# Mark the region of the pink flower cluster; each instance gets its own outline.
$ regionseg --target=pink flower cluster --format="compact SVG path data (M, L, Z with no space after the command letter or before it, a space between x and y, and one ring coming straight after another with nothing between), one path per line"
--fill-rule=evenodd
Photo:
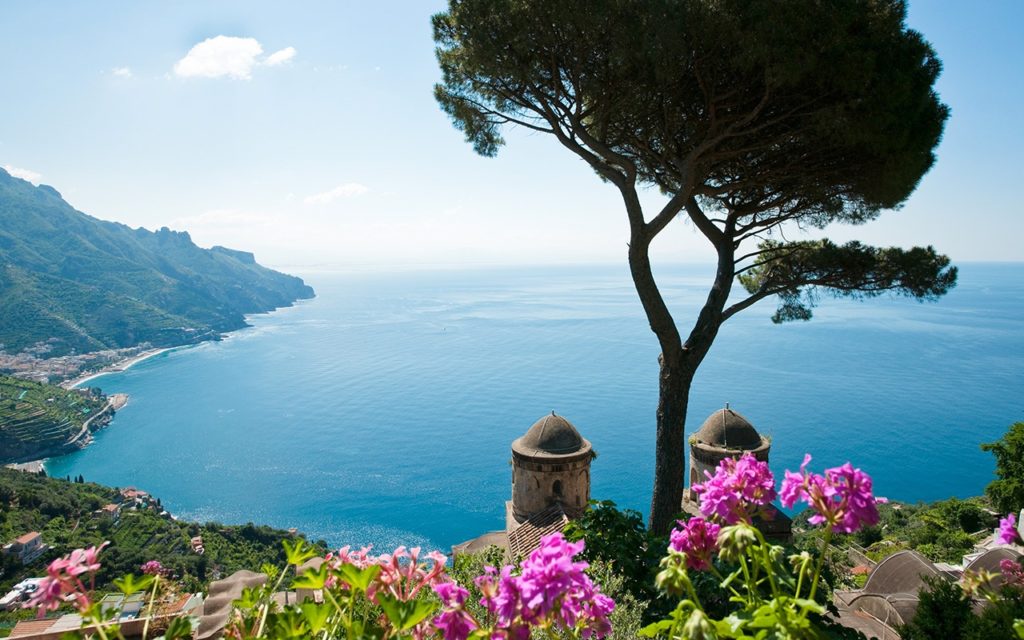
M366 595L372 602L378 603L377 594L385 594L402 601L414 600L424 587L432 587L442 584L447 557L436 550L426 554L425 558L431 561L430 565L420 561L421 547L408 548L400 546L391 553L374 556L370 554L372 547L368 546L353 552L349 546L345 546L335 554L328 553L324 560L330 568L336 569L343 564L350 564L362 569L375 565L381 568L375 579L367 586ZM428 619L412 629L413 639L418 640L428 637L433 630ZM326 583L329 588L336 585L334 576L330 575ZM343 582L340 586L348 588Z
M453 582L445 582L434 585L433 589L442 600L443 612L433 620L434 626L442 632L443 637L447 640L464 640L477 628L477 624L473 617L465 611L464 604L469 594L466 589Z
M148 575L161 576L165 574L165 569L159 561L155 560L151 560L141 565L140 569L142 573Z
M812 458L807 453L798 473L786 471L780 492L781 502L788 509L798 501L806 503L816 512L808 521L813 524L826 524L836 532L851 533L863 527L876 524L880 520L876 504L885 502L885 498L875 498L872 494L872 480L869 475L847 463L839 467L826 469L824 475L809 473L805 470Z
M514 575L512 565L505 566L499 573L494 567L487 567L485 573L474 580L483 595L480 601L496 619L496 629L491 636L515 640L528 640L531 626L551 625L557 628L578 629L583 638L602 638L612 630L608 618L615 606L612 599L603 594L584 572L588 564L573 558L584 549L584 542L569 543L559 532L542 538L539 548L520 564L518 575ZM478 626L463 606L467 593L458 586L434 587L445 604L445 611L435 619L435 624L443 633L445 640L465 640L469 633Z
M677 521L681 527L674 529L670 535L669 549L685 554L687 568L699 571L710 570L712 556L717 549L717 538L721 527L702 518L695 517L685 522Z
M774 486L774 478L767 464L758 460L751 454L747 453L738 459L726 458L720 462L714 476L705 471L707 481L692 487L700 496L700 511L706 518L715 518L730 525L740 522L750 524L754 514L773 501L777 495Z
M105 542L98 547L94 546L87 549L76 549L66 556L53 560L47 568L47 576L43 578L29 601L25 604L25 608L38 608L40 617L47 611L57 609L63 602L71 602L80 610L87 609L90 603L87 591L81 578L84 574L95 573L101 566L98 557L100 551L110 543Z
M1016 526L1016 518L1015 514L1011 513L999 521L999 528L997 532L997 539L1002 544L1010 545L1015 544L1021 541Z
M374 565L380 566L381 570L376 579L372 582L367 590L367 596L376 603L375 595L381 591L403 601L413 600L423 588L439 584L442 580L447 557L436 551L429 552L424 557L432 562L430 566L420 561L421 547L408 548L400 545L393 553L374 556L370 554L372 547L368 546L353 552L349 546L344 546L336 554L330 553L324 558L330 568L336 568L342 564L350 564L362 569ZM328 587L333 586L333 581L329 578Z
M1000 569L1003 579L1004 585L1011 586L1024 589L1024 568L1021 563L1008 559L1004 559L1000 561Z

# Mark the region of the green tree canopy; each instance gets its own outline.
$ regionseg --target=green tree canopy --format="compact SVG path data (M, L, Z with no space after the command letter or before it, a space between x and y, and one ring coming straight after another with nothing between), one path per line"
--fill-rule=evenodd
M980 445L982 449L993 453L996 459L996 479L986 487L986 492L996 509L1003 513L1016 512L1024 507L1024 422L1017 422L1012 425L1000 440Z
M737 312L771 295L781 299L776 320L808 319L819 292L858 296L891 292L921 298L939 297L955 284L956 270L931 247L907 250L817 241L789 241L781 234L786 227L822 228L834 222L861 224L904 202L930 167L949 112L932 89L941 65L924 37L904 25L906 6L900 0L753 0L450 0L448 12L434 16L434 33L443 80L434 90L440 105L481 155L494 155L503 143L501 128L510 124L549 134L619 190L630 226L628 260L637 292L661 347L655 481L650 522L656 531L666 532L679 509L684 479L684 430L689 388L722 323ZM651 242L678 216L694 225L715 249L718 269L706 302L684 340L656 284L648 254ZM644 211L637 190L656 185L666 196L657 211ZM729 298L737 277L747 292L736 301Z

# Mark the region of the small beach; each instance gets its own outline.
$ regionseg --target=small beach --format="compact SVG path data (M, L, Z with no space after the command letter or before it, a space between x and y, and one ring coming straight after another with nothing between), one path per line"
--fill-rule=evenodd
M151 349L132 356L105 367L95 372L84 374L63 382L60 386L69 389L75 388L81 386L94 379L105 375L124 371L145 360L180 347L163 348Z

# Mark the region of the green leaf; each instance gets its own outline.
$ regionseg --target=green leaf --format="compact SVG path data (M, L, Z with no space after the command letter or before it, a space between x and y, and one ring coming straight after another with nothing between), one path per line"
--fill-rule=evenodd
M385 614L396 630L400 632L410 629L430 615L436 608L436 603L418 600L403 601L385 594L377 594L377 600Z
M263 590L260 588L251 588L247 587L243 589L239 598L233 601L233 605L237 608L244 610L254 609L262 603L263 599Z
M301 603L300 608L313 635L317 635L326 625L330 616L331 608L325 604L317 604L313 602L308 601Z
M282 640L288 638L307 638L310 634L310 630L306 623L304 617L294 610L287 610L283 612L268 615L268 628L273 630L273 633L268 635L278 640Z
M385 635L384 630L378 626L371 623L365 623L359 620L353 620L347 638L350 640L382 640Z
M298 537L293 544L287 540L283 540L282 544L284 548L287 562L290 565L298 566L317 555L310 547L307 547L305 541Z
M183 617L172 618L167 629L164 633L164 640L176 640L180 639L191 638L192 634L192 624L187 618Z
M809 599L799 598L792 601L799 607L804 610L823 615L826 610L824 606L817 602Z
M360 569L351 564L342 564L338 570L345 582L349 584L353 590L366 591L369 585L377 576L382 568L378 565L373 565Z
M137 577L132 574L126 574L123 578L114 580L114 583L123 594L128 595L147 590L153 581L154 577L150 575L145 575Z
M292 587L296 589L310 589L315 590L324 588L328 575L329 570L326 564L321 566L318 570L308 569L293 581Z
M645 637L656 637L671 629L673 622L670 620L661 620L646 626L638 631L638 635Z

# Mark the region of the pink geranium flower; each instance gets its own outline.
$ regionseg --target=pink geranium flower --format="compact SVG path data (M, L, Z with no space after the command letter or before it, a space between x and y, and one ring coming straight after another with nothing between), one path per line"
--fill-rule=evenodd
M780 491L782 505L790 509L798 501L806 503L816 513L808 519L811 524L826 524L836 532L851 533L865 526L877 524L879 517L876 504L885 502L885 498L875 498L872 494L872 480L869 475L847 463L839 467L827 469L824 475L808 473L806 468L812 458L806 453L799 474L786 470Z
M686 556L686 564L688 568L699 571L711 569L711 557L717 549L717 537L721 527L704 519L695 517L686 522L678 521L682 528L676 528L671 532L669 549L682 553Z
M80 611L87 609L90 603L87 590L81 580L81 576L87 573L95 573L101 567L98 556L101 550L110 543L105 542L98 547L94 546L87 549L76 549L67 555L52 561L47 568L47 576L42 580L30 599L24 606L28 608L38 608L40 618L47 611L57 609L63 603L67 601L73 602Z
M156 560L151 560L141 565L140 569L143 574L150 575L154 575L158 576L163 574L164 568L160 562Z
M466 640L470 633L477 628L477 624L470 614L464 610L464 602L468 596L468 591L455 583L451 582L444 582L433 585L433 589L441 600L445 610L433 620L434 626L440 630L445 640Z
M602 638L610 632L609 616L615 607L614 601L602 593L585 572L589 564L574 559L584 549L584 542L568 542L560 532L542 537L540 545L520 564L518 575L513 566L507 565L499 571L493 567L485 567L485 573L474 580L482 595L480 602L496 620L490 637L508 640L526 640L530 635L530 625L545 627L578 630L583 638ZM446 640L465 640L457 636L466 630L457 618L448 617L434 623L444 632ZM461 608L464 596L445 586L439 594L446 604L446 612Z
M1018 562L1008 559L1004 559L1000 561L1000 569L1003 579L1005 585L1020 588L1024 588L1024 567Z
M1016 527L1016 515L1010 512L1006 517L1001 519L999 523L999 528L997 532L997 538L1000 543L1008 545L1014 544L1020 540L1020 537Z
M731 525L740 522L750 523L754 514L775 499L774 477L767 464L758 460L751 454L747 453L738 459L728 458L721 461L713 476L705 470L707 482L693 485L693 490L700 495L700 511L707 518L714 518Z

